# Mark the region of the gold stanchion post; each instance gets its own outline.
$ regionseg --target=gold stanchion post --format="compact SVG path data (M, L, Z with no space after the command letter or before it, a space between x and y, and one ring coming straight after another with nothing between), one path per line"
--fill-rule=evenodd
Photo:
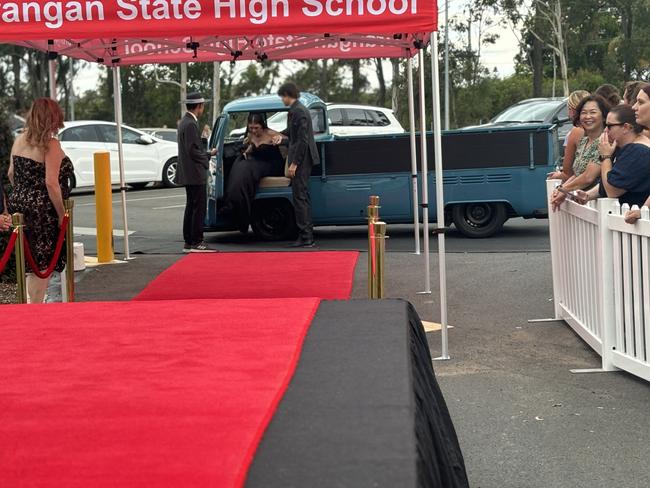
M66 238L66 280L67 302L74 302L75 287L74 280L74 230L73 217L74 201L70 199L66 199L64 202L64 208L69 217L66 232L67 233Z
M375 274L375 278L374 295L370 298L379 299L384 298L384 285L385 253L386 223L382 222L373 222L374 231L373 231L375 243L375 264L374 268Z
M17 229L18 233L14 250L15 253L17 284L17 297L18 303L27 304L26 266L25 265L24 240L24 218L22 213L14 213L12 216L12 223L14 228Z
M372 225L379 220L379 196L370 196L369 206L367 207L368 223L368 290L369 298L376 298L376 250L375 227Z

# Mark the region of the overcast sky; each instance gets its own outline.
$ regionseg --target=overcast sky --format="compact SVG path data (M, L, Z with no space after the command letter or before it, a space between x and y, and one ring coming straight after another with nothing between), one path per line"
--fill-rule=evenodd
M483 64L491 70L496 69L500 76L508 76L514 72L514 58L519 51L518 44L516 37L509 28L493 28L493 32L499 34L499 38L495 45L489 46L483 48L482 59ZM75 79L75 90L78 95L87 90L92 89L96 86L99 72L105 68L92 65L87 65L89 66L79 71ZM450 12L451 17L458 16L462 16L464 0L449 0ZM388 82L390 83L391 68L387 65L385 70ZM375 77L371 76L373 71L368 71L369 78L372 84L376 83ZM440 20L441 26L445 21L441 11ZM441 10L444 4L443 0L439 0ZM441 30L441 36L445 32Z

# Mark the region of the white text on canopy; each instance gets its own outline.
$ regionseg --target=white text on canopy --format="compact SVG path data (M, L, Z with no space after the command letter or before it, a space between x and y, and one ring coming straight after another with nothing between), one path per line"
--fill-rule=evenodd
M60 29L67 23L102 21L115 17L121 21L162 21L185 20L194 21L209 13L204 12L201 0L112 0L110 4L111 8L107 8L108 0L47 0L16 0L0 2L0 20L5 24L43 24L50 29ZM277 18L286 18L293 15L306 17L317 21L326 17L338 18L343 22L344 17L417 15L417 0L299 0L212 0L215 19L227 18L244 20L256 25L261 25Z

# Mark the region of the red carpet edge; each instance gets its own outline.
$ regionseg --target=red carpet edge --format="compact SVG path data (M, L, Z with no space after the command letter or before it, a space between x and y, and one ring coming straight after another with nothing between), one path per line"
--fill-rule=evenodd
M244 486L249 469L257 450L266 430L274 415L293 377L302 353L303 345L312 322L317 311L320 305L320 299L317 299L310 314L305 322L292 357L290 363L287 373L270 405L269 409L263 418L252 442L244 457L242 465L236 479L235 484L237 488Z

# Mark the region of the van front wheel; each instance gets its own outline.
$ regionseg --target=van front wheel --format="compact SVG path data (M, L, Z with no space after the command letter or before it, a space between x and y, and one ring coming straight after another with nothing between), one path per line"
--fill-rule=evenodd
M471 238L484 238L489 237L499 232L508 218L507 210L505 205L501 203L470 203L466 204L455 205L452 210L452 219L457 229L464 235Z
M294 211L292 204L286 199L264 199L254 201L251 225L254 233L258 238L268 241L275 241L290 240L295 238L297 234Z

